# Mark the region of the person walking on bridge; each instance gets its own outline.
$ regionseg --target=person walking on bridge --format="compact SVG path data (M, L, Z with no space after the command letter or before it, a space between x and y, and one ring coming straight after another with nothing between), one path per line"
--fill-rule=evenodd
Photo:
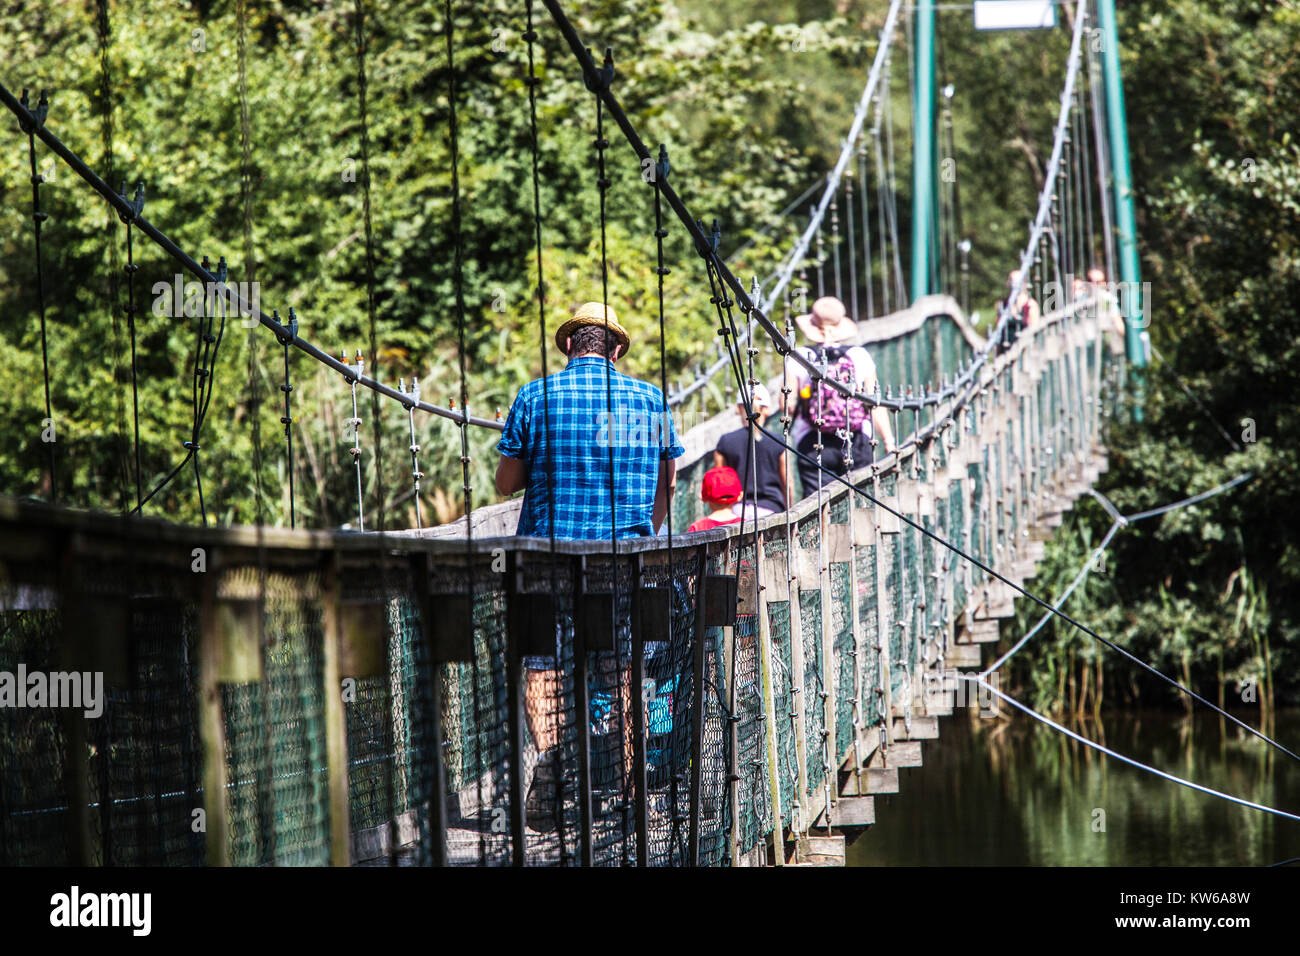
M614 364L627 354L632 340L612 309L590 301L580 306L555 332L555 343L569 359L562 371L524 385L511 406L497 449L500 455L494 484L502 496L525 491L516 533L520 536L602 540L651 535L666 517L675 481L675 460L684 453L659 388L617 371ZM562 627L557 626L555 654L525 657L525 714L539 755L527 802L528 821L538 831L555 828L555 799L561 788L556 774L560 724L553 703L559 698ZM632 739L626 665L621 678L625 770L631 770ZM630 634L624 620L618 628L619 661L629 661ZM663 646L661 642L646 642L647 661Z
M837 475L846 475L845 437L848 433L854 468L869 465L874 459L873 437L878 437L886 455L897 450L887 410L878 406L868 409L865 403L850 399L830 386L815 380L801 364L787 359L787 375L795 386L787 398L787 411L795 416L790 436L799 455L796 460L804 497L834 482L822 469ZM817 367L859 394L871 395L879 389L875 364L865 348L854 343L859 332L841 300L830 295L815 300L810 313L796 317L796 325L813 346L803 346L796 350ZM822 444L819 468L816 445Z
M743 426L722 436L716 446L713 458L715 468L727 466L736 472L746 493L754 500L736 503L733 508L735 515L753 519L786 510L790 504L786 474L787 460L784 447L763 430L775 407L768 390L763 384L755 384L751 390L751 399L756 419L752 437L749 425L749 411L743 395L737 397L736 409ZM751 437L756 461L751 471Z
M564 539L604 539L651 535L666 516L670 494L675 482L675 459L684 453L658 387L616 371L615 364L628 353L630 338L612 310L591 301L580 306L555 334L555 343L569 359L564 370L523 386L512 404L497 449L501 456L496 473L496 489L503 495L526 491L516 534Z

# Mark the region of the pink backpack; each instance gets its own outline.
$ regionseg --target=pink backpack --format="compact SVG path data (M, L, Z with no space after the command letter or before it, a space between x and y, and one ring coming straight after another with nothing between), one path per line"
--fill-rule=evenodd
M806 409L806 417L815 427L820 403L821 431L832 432L847 428L851 432L860 431L869 416L866 404L849 398L822 380L818 380L816 391L810 396ZM848 347L830 347L825 350L826 358L825 376L840 382L853 391L861 391L861 383L856 383L856 367L850 355Z

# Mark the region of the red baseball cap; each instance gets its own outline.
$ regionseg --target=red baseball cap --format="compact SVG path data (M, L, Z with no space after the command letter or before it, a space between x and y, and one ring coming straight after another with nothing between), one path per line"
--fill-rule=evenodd
M705 473L702 484L701 497L704 501L725 504L733 504L741 499L743 490L739 477L735 470L726 466L712 468Z

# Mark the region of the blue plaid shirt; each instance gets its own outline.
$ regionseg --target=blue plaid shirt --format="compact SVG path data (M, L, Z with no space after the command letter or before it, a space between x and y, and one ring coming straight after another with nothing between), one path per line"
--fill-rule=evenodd
M674 459L684 454L670 415L665 416L661 389L621 373L597 355L572 358L563 371L526 384L520 391L510 409L497 449L502 455L525 461L528 474L525 495L516 534L522 536L549 537L552 492L554 499L554 533L558 539L608 539L611 533L611 497L610 454L612 445L614 474L613 503L617 538L654 534L653 507L661 459Z

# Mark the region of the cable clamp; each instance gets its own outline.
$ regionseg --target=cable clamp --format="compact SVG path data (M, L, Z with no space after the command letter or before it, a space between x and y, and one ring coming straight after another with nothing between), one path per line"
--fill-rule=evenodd
M46 91L42 90L37 105L33 110L29 103L28 90L24 87L20 99L20 103L30 116L30 121L20 117L19 122L20 130L24 133L30 135L37 129L43 128L48 111L48 100Z
M615 70L612 55L612 47L606 47L603 64L599 67L592 67L584 70L584 82L588 90L594 93L598 93L609 89L615 74ZM586 53L591 57L591 52L589 48ZM591 60L594 64L594 56Z
M143 186L142 182L138 182L133 199L127 199L127 185L123 183L121 191L118 195L129 208L129 214L119 211L119 220L129 225L136 221L141 215L145 201Z

